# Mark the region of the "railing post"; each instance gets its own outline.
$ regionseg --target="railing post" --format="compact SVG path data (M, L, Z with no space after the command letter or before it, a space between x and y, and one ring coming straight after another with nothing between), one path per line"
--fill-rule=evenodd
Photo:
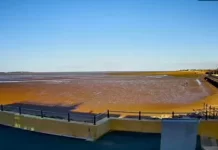
M21 116L21 106L19 106L19 113Z
M70 122L70 113L68 111L68 122Z
M95 126L96 124L96 115L94 113L94 115L93 122Z
M205 107L206 110L205 111L205 120L209 119L208 118L208 104L205 105L206 109Z
M1 105L1 111L3 111L3 105Z
M141 111L139 111L139 120L141 120Z
M213 119L215 119L215 106L213 109Z
M205 119L208 120L208 115L207 106L206 108Z
M207 118L211 119L211 105L209 108L209 117Z
M107 111L107 118L111 117L110 116L110 113L108 109Z
M173 119L175 114L173 110L172 112L172 117Z
M41 118L45 117L43 115L43 111L41 109Z

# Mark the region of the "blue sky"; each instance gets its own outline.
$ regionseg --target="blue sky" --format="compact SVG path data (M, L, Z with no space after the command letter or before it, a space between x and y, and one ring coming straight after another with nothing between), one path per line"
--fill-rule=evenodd
M196 0L25 0L21 1L15 0L0 0L0 71L101 71L134 71L143 70L147 71L156 70L173 70L189 68L215 68L218 64L218 2L203 2Z

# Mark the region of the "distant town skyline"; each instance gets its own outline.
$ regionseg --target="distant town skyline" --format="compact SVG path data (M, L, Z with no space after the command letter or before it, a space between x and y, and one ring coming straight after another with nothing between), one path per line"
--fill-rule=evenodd
M168 0L164 1L160 0L153 1L145 0L128 0L124 1L118 0L114 1L102 0L95 0L91 1L85 0L76 1L42 0L32 1L0 0L0 72L28 71L29 72L69 72L92 71L167 71L185 69L215 69L218 65L218 9L218 3L209 1L187 0Z

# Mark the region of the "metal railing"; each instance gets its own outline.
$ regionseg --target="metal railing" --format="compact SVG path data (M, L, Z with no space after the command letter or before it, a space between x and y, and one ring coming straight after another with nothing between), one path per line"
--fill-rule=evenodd
M10 112L17 113L21 115L30 115L39 117L44 118L51 118L56 119L67 120L68 122L73 121L83 122L87 123L91 123L96 124L97 120L98 121L96 117L98 115L94 114L87 113L71 112L72 111L64 112L57 112L39 109L31 109L19 106L10 106L0 105L0 107L1 111L5 111Z
M205 104L204 103L203 109L199 109L195 110L193 108L193 111L189 112L174 112L176 111L168 112L144 112L140 111L136 112L120 111L109 111L108 109L107 116L108 118L111 117L112 114L122 114L117 117L124 118L129 118L141 120L153 119L173 118L175 119L186 118L192 118L208 120L209 119L218 119L218 108L210 106L211 105Z
M178 119L186 117L192 118L203 119L207 120L210 119L218 119L218 108L210 106L211 105L205 104L204 104L203 108L194 110L194 108L192 112L173 112L175 111L169 112L147 112L137 111L139 112L133 111L113 111L107 110L106 112L98 114L85 113L75 112L67 111L69 112L58 112L43 110L35 109L31 109L19 106L12 106L0 105L0 110L3 111L11 112L20 114L36 116L43 118L49 118L65 120L69 122L71 121L75 121L89 123L96 125L97 122L105 118L125 118L141 120L151 120L167 118L171 118Z

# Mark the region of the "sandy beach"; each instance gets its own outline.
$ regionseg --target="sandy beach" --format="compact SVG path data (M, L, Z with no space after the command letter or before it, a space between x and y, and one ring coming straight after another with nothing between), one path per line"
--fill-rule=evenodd
M59 105L60 106L65 106L78 105L78 107L71 111L100 113L109 110L136 111L155 112L172 112L170 111L183 112L191 111L194 109L203 108L203 103L207 103L211 105L218 105L218 96L217 89L200 78L185 78L187 77L180 78L166 75L146 76L106 76L100 75L96 76L82 76L78 75L73 77L67 77L33 78L35 79L29 78L24 80L20 80L9 82L0 83L0 104L11 104L19 102L53 106Z

